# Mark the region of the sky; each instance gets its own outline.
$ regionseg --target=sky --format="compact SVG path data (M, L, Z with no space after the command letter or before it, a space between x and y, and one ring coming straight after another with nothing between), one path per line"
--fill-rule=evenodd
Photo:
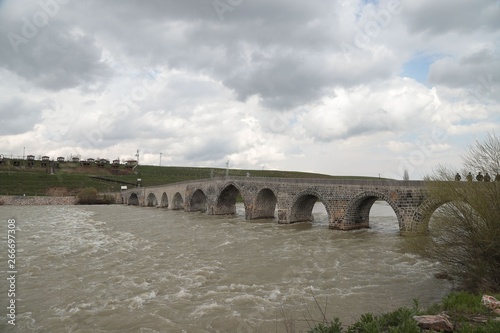
M85 0L0 0L0 153L5 156L46 155L52 158L78 156L82 158L134 159L139 149L139 164L170 166L225 167L243 169L290 170L340 175L378 176L401 179L406 168L411 179L422 179L440 165L459 167L466 148L489 132L500 133L500 0L382 0L378 1L354 0L148 0Z

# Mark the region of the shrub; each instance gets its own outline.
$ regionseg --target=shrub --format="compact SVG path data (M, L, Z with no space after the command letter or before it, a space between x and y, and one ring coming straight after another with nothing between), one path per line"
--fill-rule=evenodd
M368 333L391 332L420 333L420 330L416 322L413 318L413 316L419 313L417 308L412 309L404 308L399 309L379 316L375 316L371 314L365 314L361 316L360 320L348 328L347 333Z
M500 244L498 240L500 236L500 208L498 204L500 200L500 182L491 183L467 182L458 183L450 181L440 181L429 184L430 197L437 202L448 202L439 208L433 216L432 224L429 230L429 235L414 242L414 248L423 255L440 262L447 274L457 279L460 289L473 292L490 291L500 291Z
M426 257L436 260L442 264L446 274L455 278L458 282L458 288L472 292L491 291L496 292L500 290L500 182L466 181L455 181L456 170L441 166L429 179L428 186L430 202L434 203L436 207L443 205L434 213L428 237L418 237L413 244L415 250ZM496 175L500 172L500 137L490 133L483 142L477 141L469 149L463 157L464 168L461 172L464 176L471 170Z
M85 205L100 204L110 204L114 203L114 199L112 196L99 194L97 190L94 188L87 188L83 189L76 195L77 199L77 204Z
M343 331L342 324L339 319L340 318L334 318L334 321L333 321L329 323L318 323L315 327L311 329L308 333L342 333Z

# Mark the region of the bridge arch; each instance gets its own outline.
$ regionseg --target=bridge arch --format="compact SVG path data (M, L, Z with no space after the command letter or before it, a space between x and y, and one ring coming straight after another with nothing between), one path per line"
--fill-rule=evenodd
M276 192L269 188L266 187L259 190L252 204L252 206L247 215L247 218L256 219L261 219L274 218L277 202L277 197Z
M442 200L438 201L430 199L427 199L419 206L412 217L413 224L414 222L413 229L414 231L418 231L422 233L427 233L429 230L431 217L439 208L447 204L452 202L454 200ZM462 203L468 205L473 209L475 208L471 206L466 202L464 201L459 201Z
M154 193L150 193L147 197L146 204L148 207L155 207L159 204L158 203L157 199Z
M403 220L401 211L395 202L389 197L382 193L374 191L367 191L360 193L353 197L348 204L343 227L347 227L347 229L369 228L369 213L376 200L384 200L393 210L397 217L399 229L401 230Z
M212 209L211 214L216 215L232 215L236 214L236 202L239 194L242 197L244 202L245 202L242 192L238 186L231 182L226 184L219 193L216 198L214 207ZM246 210L246 202L245 204L245 212Z
M184 209L184 200L182 196L179 192L176 192L173 198L172 205L172 210L180 210Z
M127 201L128 205L133 205L138 206L139 204L139 198L137 194L135 193L131 193Z
M330 207L327 205L327 201L324 199L322 195L315 191L307 190L301 192L293 199L289 214L289 223L300 222L309 222L313 221L313 217L312 212L314 205L319 201L324 205L327 212L328 217L328 221L331 221Z
M197 189L193 194L189 200L189 210L190 212L194 212L198 211L205 212L207 209L207 198L205 194L201 189Z
M161 198L160 207L164 208L168 208L169 204L168 203L168 197L166 193L164 191Z

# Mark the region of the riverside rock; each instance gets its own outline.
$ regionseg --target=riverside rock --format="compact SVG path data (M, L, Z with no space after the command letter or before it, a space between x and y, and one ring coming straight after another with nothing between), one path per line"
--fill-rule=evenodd
M492 296L487 295L483 295L482 298L481 303L490 309L497 314L500 315L500 301L495 298Z
M414 316L413 319L417 321L417 325L422 329L430 330L438 332L442 331L447 332L453 332L454 327L452 323L449 321L449 317L443 314L438 315L432 315Z

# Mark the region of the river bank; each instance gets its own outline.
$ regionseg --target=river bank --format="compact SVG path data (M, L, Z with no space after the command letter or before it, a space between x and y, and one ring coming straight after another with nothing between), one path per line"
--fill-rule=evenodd
M56 205L74 205L78 203L78 198L75 196L14 196L0 195L0 205L8 205L31 206ZM114 198L114 203L122 203L121 193L115 192L106 194Z
M72 205L76 204L77 200L76 196L22 196L0 196L0 205L14 205L27 206L50 205Z

